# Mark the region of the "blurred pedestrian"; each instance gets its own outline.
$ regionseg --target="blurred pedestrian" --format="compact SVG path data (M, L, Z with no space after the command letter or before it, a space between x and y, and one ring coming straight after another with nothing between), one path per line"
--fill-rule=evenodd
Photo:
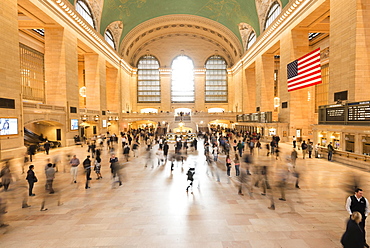
M234 164L235 166L236 176L239 176L240 174L240 168L239 170L240 166L240 159L238 154L236 153L235 152Z
M100 156L97 156L94 163L94 170L97 176L96 180L97 178L97 180L102 179L101 170L101 160Z
M227 176L231 177L231 173L230 175L231 169L231 160L229 155L227 155L226 158L226 164L227 172Z
M2 169L0 173L0 176L2 180L2 184L4 188L4 191L7 191L12 180L12 176L10 172L10 162L8 161L6 161L5 164Z
M186 191L187 193L190 187L191 190L191 194L193 194L193 183L194 179L195 169L194 167L190 167L187 173L187 177L188 185L186 189Z
M45 172L46 176L46 190L50 190L49 191L50 194L54 194L53 183L53 181L55 177L55 170L52 163L48 163L47 166L48 167Z

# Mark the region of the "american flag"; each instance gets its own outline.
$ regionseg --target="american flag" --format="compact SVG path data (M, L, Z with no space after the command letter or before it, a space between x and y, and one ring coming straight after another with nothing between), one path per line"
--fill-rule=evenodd
M288 85L288 91L296 90L322 83L321 82L321 74L320 51L320 47L311 52L296 60L292 62L287 65Z

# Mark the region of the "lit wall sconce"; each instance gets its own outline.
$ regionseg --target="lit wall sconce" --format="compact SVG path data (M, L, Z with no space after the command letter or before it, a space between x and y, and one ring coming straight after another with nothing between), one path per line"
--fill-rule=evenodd
M110 121L113 119L110 115L108 118L109 122Z
M82 117L81 115L81 120L83 121L87 121L88 120L88 116L87 115L83 115Z
M94 118L95 121L98 121L99 119L99 115L95 115Z
M367 143L367 138L369 137L365 136L367 137L363 137L361 141L365 143L366 141Z
M118 121L119 119L119 117L115 117L115 120Z
M320 134L317 136L322 137L323 137L323 134Z
M336 137L332 135L330 138L333 139L337 138Z
M345 140L349 140L349 136L348 138L346 135Z

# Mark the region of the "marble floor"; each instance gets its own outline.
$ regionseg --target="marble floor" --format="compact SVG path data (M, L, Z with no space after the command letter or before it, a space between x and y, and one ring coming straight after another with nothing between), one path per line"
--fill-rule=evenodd
M27 186L25 174L21 174L20 164L12 163L13 181L8 192L1 190L0 196L7 205L7 212L3 217L9 226L0 229L0 247L14 248L39 247L168 247L209 247L278 248L327 248L341 247L339 240L345 228L345 222L348 217L344 205L355 177L364 191L364 195L370 197L369 173L334 162L329 162L325 159L304 159L299 155L296 167L300 173L300 189L294 188L294 178L290 177L286 192L286 201L279 201L280 192L277 186L278 171L286 169L285 155L291 152L290 144L281 144L281 161L267 156L264 149L254 156L255 165L268 165L270 169L269 177L272 188L266 196L261 195L262 189L254 186L252 198L245 190L244 196L238 194L238 180L232 167L232 177L226 176L224 155L220 155L218 163L210 165L206 163L200 141L198 151L190 152L184 164L177 162L172 172L169 163L157 167L156 159L146 167L147 159L145 148L141 147L139 158L130 157L129 162L124 162L120 149L116 150L122 166L123 185L119 186L113 182L109 167L109 153L104 148L102 156L102 180L97 180L92 172L91 188L85 189L85 178L80 164L78 182L72 184L65 154L77 154L81 161L88 155L86 147L63 148L51 151L50 155L37 154L33 163L39 180L35 185L35 197L27 197ZM63 158L54 182L55 194L51 195L44 191L45 180L44 169L47 158L59 157ZM196 170L193 193L185 191L187 184L186 173L190 165L195 165ZM273 197L276 209L270 210L271 197ZM31 207L21 208L24 198ZM40 211L42 201L48 210Z

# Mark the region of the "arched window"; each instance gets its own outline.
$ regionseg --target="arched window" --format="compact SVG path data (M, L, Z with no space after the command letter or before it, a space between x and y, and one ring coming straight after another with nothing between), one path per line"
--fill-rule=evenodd
M138 72L137 95L137 100L139 103L148 102L161 102L161 90L160 79L159 66L159 62L154 56L150 55L146 55L141 57L138 63Z
M272 23L281 12L281 7L278 2L274 2L271 6L266 18L265 26L264 27L264 31Z
M97 29L96 28L92 13L90 9L84 0L77 0L76 5L76 9L79 14L95 29Z
M194 65L192 60L186 56L182 55L177 57L173 61L172 68L171 97L171 102L194 102L195 98L194 72Z
M254 31L252 31L249 36L248 38L246 50L247 50L255 43L256 39L256 35Z
M104 36L105 39L108 43L109 44L115 49L116 49L115 43L113 35L109 29L107 29Z
M227 102L228 95L227 70L227 65L225 59L218 55L214 55L208 59L205 65L206 71L205 95L205 101L209 103L212 102Z

